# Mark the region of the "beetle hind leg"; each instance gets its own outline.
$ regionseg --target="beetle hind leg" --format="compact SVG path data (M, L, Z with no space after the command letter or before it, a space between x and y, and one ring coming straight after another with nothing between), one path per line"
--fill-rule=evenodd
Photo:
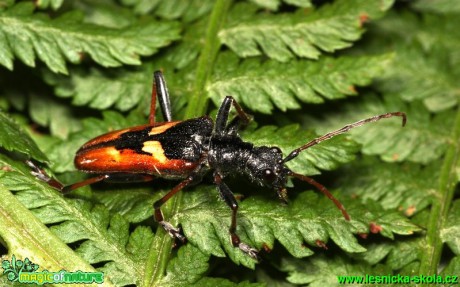
M44 170L40 168L31 161L26 159L26 164L32 169L31 174L40 180L46 182L50 186L59 191L63 194L67 194L67 193L80 187L88 185L105 180L110 176L108 175L100 175L69 185L65 185L56 179L48 175Z
M155 125L155 119L156 101L158 97L158 99L163 117L166 122L172 122L172 111L170 102L170 98L165 79L161 71L155 71L153 77L153 82L151 102L150 108L149 123L151 126Z
M154 218L173 239L177 239L182 243L186 243L186 238L182 233L180 229L175 227L170 223L164 220L163 214L161 210L161 206L167 202L171 197L184 188L195 181L195 176L190 176L184 180L177 185L170 191L160 199L156 201L153 205L154 209Z

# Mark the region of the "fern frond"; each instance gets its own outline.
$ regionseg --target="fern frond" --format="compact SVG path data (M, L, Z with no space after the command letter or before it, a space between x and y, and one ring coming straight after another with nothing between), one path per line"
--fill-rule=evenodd
M411 3L414 8L422 12L432 12L440 14L455 14L460 12L460 3L456 1L453 2L448 0L439 0L435 1L427 0L419 0L412 3Z
M36 56L42 61L54 72L67 73L67 69L65 65L65 60L75 63L79 63L84 53L90 55L93 60L105 67L115 67L124 64L137 65L141 63L139 57L151 55L161 47L166 45L179 36L179 24L172 22L159 22L151 21L121 29L111 29L88 24L83 24L75 13L64 14L58 18L51 20L37 14L33 14L34 6L31 2L17 4L9 9L0 13L0 64L11 70L13 69L13 59L18 58L28 66L34 67Z
M10 116L0 111L0 147L5 149L9 151L19 152L28 157L43 162L48 162L47 156L39 149L37 145L14 120L12 120Z
M92 108L101 109L106 109L114 104L117 109L124 111L128 110L139 104L140 101L149 99L152 87L151 83L153 71L149 66L144 65L138 68L130 69L102 70L95 68L89 70L73 68L70 73L70 78L65 76L52 73L46 73L45 81L49 84L55 87L55 94L63 98L72 97L74 105L87 105Z
M370 199L377 201L387 210L401 210L407 216L412 216L428 207L431 203L437 186L433 179L439 177L439 163L435 162L424 168L420 165L409 163L398 165L383 163L377 159L372 157L365 157L362 161L346 165L343 169L345 176L339 178L339 184L342 190L357 197L364 203Z
M459 97L457 80L459 72L460 56L456 51L460 48L460 35L457 28L460 24L458 17L451 15L439 16L426 14L422 19L413 14L392 12L372 27L372 31L375 35L369 43L369 47L380 52L392 52L395 56L392 62L383 72L377 83L380 90L386 93L396 94L406 101L422 100L427 108L433 112L441 111L457 105Z
M283 111L300 108L298 101L309 103L323 103L325 99L332 100L341 99L347 96L356 95L355 85L361 86L369 84L375 76L380 74L393 55L387 54L376 56L331 58L323 57L319 60L314 62L306 61L292 61L288 63L281 63L273 61L263 61L259 59L250 59L239 62L238 58L230 54L221 54L211 82L206 88L211 98L218 107L224 96L231 95L251 110L264 113L271 113L273 106Z
M11 254L23 259L28 258L38 265L43 270L64 270L69 268L69 266L74 266L75 270L85 270L88 272L97 272L93 267L76 254L45 226L40 222L34 214L21 204L19 200L8 190L3 183L0 186L0 226L2 242L7 244ZM9 183L15 185L19 189L25 188L25 185L12 181ZM1 278L0 281L5 283L5 285L11 284L11 281L7 282L6 278ZM107 286L114 286L108 277L106 281ZM29 188L37 188L36 182L29 182L33 185ZM0 178L3 180L4 171L0 171ZM3 156L0 165L4 167Z
M300 285L307 284L312 287L329 286L338 286L338 276L358 276L391 274L391 269L382 265L372 266L369 264L363 264L363 262L354 262L348 258L339 254L335 254L334 256L328 257L321 255L307 260L287 259L282 262L280 268L283 271L288 273L286 280L293 284Z
M149 245L148 239L154 237L150 229L145 235L145 230L136 232L130 235L128 222L119 215L110 217L107 209L101 205L95 205L78 199L64 199L62 195L31 175L29 170L8 159L1 157L1 165L10 169L0 171L1 185L16 192L16 198L29 209L33 209L33 214L45 224L51 224L50 230L61 240L68 244L81 241L76 251L79 256L91 264L106 263L102 269L110 275L111 281L118 285L134 284L140 280L142 270L136 267L136 261L143 258L136 255L130 254L129 250L134 251ZM144 236L140 242L138 232L142 232ZM131 248L127 249L127 242L131 242Z
M455 200L452 204L450 208L450 212L447 218L447 222L440 231L440 237L449 247L456 256L460 256L460 243L458 239L458 236L460 228L460 213L459 209L460 205L460 200Z
M264 8L266 8L272 10L278 10L279 6L284 2L284 3L304 8L310 8L312 5L311 0L251 0L251 2Z
M64 0L39 0L35 2L37 3L36 4L39 8L44 9L50 8L54 10L58 10L61 6L63 4Z
M152 13L155 15L165 19L176 19L181 18L186 22L190 22L209 13L216 1L206 0L207 1L199 0L182 1L180 0L160 1L156 0L122 0L121 3L126 6L133 7L135 13L140 14L145 14Z
M259 248L265 246L272 248L276 239L295 257L304 257L313 255L313 250L305 245L317 247L319 242L327 244L332 241L346 252L357 253L367 250L357 241L355 234L370 233L370 222L381 228L380 234L389 238L393 238L394 234L412 234L420 229L395 212L385 212L376 204L366 206L366 213L362 212L363 206L353 200L340 198L352 217L352 222L347 222L333 203L323 195L316 195L310 190L297 195L287 206L282 206L275 200L262 196L251 196L240 203L237 231L243 241L247 242ZM227 254L233 261L250 267L254 267L254 261L231 244L228 235L228 229L230 221L230 209L221 201L217 200L213 193L214 187L183 193L189 206L173 216L180 222L185 234L191 243L207 254L211 254L221 257Z
M256 7L244 4L235 5L229 16L228 24L218 33L222 43L228 46L241 57L258 56L263 54L278 61L286 62L296 57L318 59L322 52L331 52L351 46L353 42L359 39L364 30L362 27L363 19L382 17L384 11L390 8L393 2L392 0L378 1L364 1L354 0L352 1L336 1L329 5L324 5L312 14L300 9L292 14L259 14Z
M362 152L369 155L379 155L385 161L410 161L425 164L432 162L444 155L449 144L453 140L450 129L453 124L455 116L455 110L446 110L432 117L421 102L414 102L408 105L403 102L395 95L385 96L383 100L373 94L366 94L358 104L344 104L330 112L322 112L320 120L310 121L306 120L304 124L317 127L319 133L324 133L346 123L353 122L373 115L380 114L390 111L403 111L407 113L408 123L402 128L400 120L387 120L350 131L352 139L363 145Z

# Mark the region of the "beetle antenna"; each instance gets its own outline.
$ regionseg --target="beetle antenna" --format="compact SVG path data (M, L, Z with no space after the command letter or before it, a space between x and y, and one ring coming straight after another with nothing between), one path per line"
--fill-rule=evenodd
M342 203L331 194L327 188L313 179L304 175L292 172L290 172L289 175L299 179L308 183L314 186L325 195L332 201L342 213L344 217L347 221L350 221L350 217Z
M389 112L391 113L386 113L361 120L354 123L349 124L337 130L328 133L312 140L306 144L294 150L287 156L282 160L282 163L285 163L297 157L299 153L308 148L318 144L323 141L327 140L336 136L347 132L352 129L363 125L371 122L375 122L379 120L384 118L388 118L398 116L402 117L402 126L404 127L406 123L406 114L403 112Z

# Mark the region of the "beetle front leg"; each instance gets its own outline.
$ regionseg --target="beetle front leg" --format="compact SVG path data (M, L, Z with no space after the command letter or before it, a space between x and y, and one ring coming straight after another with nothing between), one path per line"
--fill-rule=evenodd
M246 127L249 123L251 119L251 116L247 114L232 96L226 96L220 107L216 118L215 129L215 133L221 135L233 135L237 133L239 129ZM228 119L230 109L232 105L233 105L237 113L237 117L233 119L229 124Z
M259 260L259 255L258 257L259 252L258 250L242 242L239 237L236 233L237 221L237 215L238 205L234 195L226 184L222 181L222 177L216 172L214 175L214 181L216 185L222 198L225 202L232 210L232 217L230 226L229 231L231 238L232 245L239 248L242 251L247 254L254 259Z
M154 218L164 229L172 238L177 239L183 243L187 242L186 241L186 237L181 234L181 230L179 228L175 228L172 224L164 220L163 214L160 207L164 204L173 196L178 192L191 183L195 180L194 176L190 176L177 185L170 191L164 196L153 204L154 210Z

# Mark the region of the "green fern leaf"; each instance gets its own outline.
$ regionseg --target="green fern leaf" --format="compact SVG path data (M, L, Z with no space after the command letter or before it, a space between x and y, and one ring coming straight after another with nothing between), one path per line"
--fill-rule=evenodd
M19 152L28 157L33 158L39 161L44 162L48 162L48 158L46 156L39 148L29 135L24 132L15 121L11 119L11 117L4 113L0 111L0 147L1 147L9 151Z
M368 17L373 19L381 16L392 5L393 1L364 1L354 0L352 1L336 1L332 4L323 6L313 13L305 15L305 10L299 10L293 14L279 14L275 15L265 14L257 14L257 8L249 5L236 5L230 15L228 24L219 33L219 39L241 57L257 56L263 54L278 61L287 62L295 56L314 59L318 59L322 51L331 52L351 46L352 42L357 40L363 32L361 17Z
M452 14L459 13L460 11L460 3L455 1L454 2L447 0L439 0L435 1L425 0L419 0L412 3L412 7L423 12L432 12L442 14Z
M376 35L371 42L371 46L380 52L394 52L395 56L391 64L385 69L378 86L384 92L397 94L406 101L422 100L429 110L435 112L450 108L458 104L458 85L456 80L459 73L457 68L460 61L460 57L456 52L460 47L458 26L460 22L456 16L442 16L426 15L422 18L412 14L406 13L397 14L393 12L389 14L372 29ZM383 43L380 39L385 39Z
M198 56L202 48L203 36L206 31L206 23L207 17L203 20L188 24L186 28L185 28L183 40L176 46L171 49L165 56L165 58L168 62L169 65L173 66L178 69L182 69L186 67L195 60Z
M238 65L238 58L229 54L222 54L213 76L213 80L206 88L211 98L217 106L225 95L231 95L252 110L264 113L271 113L273 105L285 112L288 109L298 109L300 106L297 100L308 103L322 103L326 99L341 99L347 96L356 95L354 85L364 86L370 83L373 77L379 74L386 65L392 55L386 55L363 57L341 57L337 59L323 57L318 61L314 62L302 61L294 61L287 63L280 63L272 61L263 62L258 59L245 60Z
M255 4L267 9L274 10L278 10L278 9L281 4L281 2L285 2L287 4L298 6L298 7L309 8L313 5L312 4L310 0L282 0L284 1L278 0L251 0L251 2L255 3Z
M66 98L72 96L74 105L88 105L93 108L102 109L106 109L114 104L117 109L124 111L128 110L139 104L140 100L146 100L150 95L152 87L151 83L153 71L147 66L143 66L137 69L125 70L120 69L114 70L101 70L93 68L89 71L82 69L72 69L69 77L65 77L57 74L47 73L45 79L48 84L55 86L56 95Z
M445 276L451 276L454 274L459 274L460 272L460 257L456 256L451 260L445 268L441 271L440 275ZM458 275L453 275L456 276ZM451 278L453 277L448 277ZM458 277L457 278L458 280Z
M396 55L390 69L386 70L383 80L379 85L382 90L388 93L400 94L403 99L409 101L422 100L427 108L434 112L441 111L458 105L458 85L456 81L457 77L452 71L454 69L453 64L442 49L437 53L426 55L420 48L414 47L406 47L399 50ZM426 80L428 79L436 79L436 81Z
M394 95L385 96L383 101L374 95L366 95L361 102L353 105L344 104L330 112L322 112L322 120L305 120L306 126L314 126L318 128L318 133L323 133L337 128L344 124L356 121L373 115L380 114L390 111L405 111L408 119L406 126L402 128L400 119L383 120L375 124L370 124L363 128L353 129L350 133L352 139L363 145L362 152L369 155L380 155L383 160L388 162L409 160L418 163L427 164L443 156L449 144L453 140L450 129L454 122L455 112L451 110L444 111L432 117L421 102L417 102L407 105Z
M136 15L131 10L124 7L119 6L117 3L109 1L74 1L70 4L75 8L82 11L84 14L84 22L94 24L99 26L103 26L113 28L122 28L127 27L136 23L137 19Z
M42 9L52 8L54 10L58 10L61 6L63 4L64 0L38 0L36 3L37 6Z
M66 14L53 20L46 19L40 15L33 15L33 3L19 3L0 14L0 42L2 46L0 50L0 64L12 70L13 54L28 66L35 66L35 57L38 56L53 72L67 73L65 59L75 64L80 62L82 53L88 53L93 60L105 67L115 67L123 64L140 65L139 56L146 56L155 53L159 47L164 46L178 37L179 28L177 23L157 22L149 22L145 24L133 26L122 29L109 29L81 23L76 19L76 13Z
M61 139L66 139L69 133L77 131L81 129L81 125L80 121L76 119L72 109L53 98L49 97L37 97L31 96L29 100L29 107L30 117L38 124L45 127L49 127L51 135L55 136ZM57 118L61 120L58 122L53 120Z
M10 167L5 171L0 172L1 184L11 190L18 191L15 196L28 208L33 209L33 214L45 224L52 224L51 231L61 240L65 243L73 243L79 241L85 241L75 250L85 261L91 263L109 262L101 269L109 275L111 281L118 285L133 284L141 279L141 270L135 267L137 257L130 254L126 248L129 237L128 223L121 216L115 216L110 218L107 209L100 205L93 206L91 203L79 200L67 200L44 183L37 181L27 168L20 167L17 163L2 158L1 165ZM144 246L150 244L145 241ZM146 235L145 240L150 237Z
M451 207L451 211L448 216L446 223L440 231L440 237L449 247L453 251L456 256L459 256L460 252L460 243L458 237L460 226L460 210L459 212L460 201L458 199L452 203Z
M77 255L57 237L51 232L26 208L21 204L2 183L0 186L0 235L3 241L14 254L20 258L31 258L35 264L38 264L42 270L68 270L69 266L73 266L76 270L84 270L87 272L97 272L94 268ZM39 184L35 181L29 188L40 189ZM16 183L15 188L26 188L22 183ZM108 278L104 281L107 286L114 286ZM5 283L5 285L10 285L6 278L1 278L0 281ZM0 177L3 177L5 171L1 171ZM1 164L3 167L3 160Z
M368 265L361 262L356 263L352 261L344 256L336 255L331 258L327 258L324 254L307 260L286 259L282 263L281 270L288 273L287 280L292 283L297 285L310 284L307 286L315 287L326 286L354 285L359 282L339 282L339 276L356 276L356 277L360 276L364 279L366 275L375 275L390 274L391 270L387 267L381 265L373 266Z
M258 196L251 196L240 203L237 231L243 241L260 248L264 245L273 248L275 238L295 257L311 256L314 252L304 245L305 241L310 246L316 247L319 242L327 243L331 240L342 249L352 253L365 251L364 247L360 245L353 234L369 233L370 224L381 227L381 234L392 239L393 233L400 234L411 234L419 229L401 216L394 213L381 211L376 205L367 207L367 212L363 215L361 206L355 201L349 200L342 200L352 218L351 222L346 221L340 212L330 200L322 195L316 195L310 191L297 195L288 206L282 206L276 200ZM226 253L233 261L250 267L254 267L254 262L231 244L228 234L228 229L230 222L230 210L223 202L216 200L214 188L208 188L185 193L184 197L189 206L173 216L180 222L185 234L190 242L204 252L221 257Z
M383 164L375 158L371 157L365 157L362 161L350 164L345 166L344 171L345 176L339 180L340 187L348 193L359 197L363 203L370 199L379 202L386 210L402 210L407 216L411 216L428 207L433 199L433 192L437 187L434 178L438 178L439 174L439 163L435 162L425 168L415 164L405 163L401 165Z
M169 1L147 0L122 0L121 3L127 6L133 6L134 12L138 14L145 14L152 13L165 19L176 19L181 18L186 22L190 22L209 13L212 8L214 1L193 0L189 1L173 0Z
M197 249L198 248L188 245L182 248L178 251L178 255L176 259L171 260L169 265L167 269L167 275L161 280L164 282L159 282L157 286L183 286L194 283L199 280L202 274L207 270L208 266L207 261L210 258Z
M363 152L367 154L380 154L385 161L398 161L407 160L425 164L440 158L446 151L450 137L449 128L453 123L454 117L453 111L448 111L440 113L431 120L428 113L423 111L423 106L419 103L414 103L407 111L408 117L411 119L409 124L403 129L398 121L387 121L382 125L369 127L366 131L359 129L353 132L355 140L364 144Z
M203 275L206 271L208 267L207 261L209 260L209 256L204 254L198 249L192 245L189 244L179 249L177 257L170 261L168 265L166 276L162 278L162 280L153 284L157 286L165 287L169 286L173 287L178 286L207 286L211 287L216 286L261 287L266 285L263 284L244 282L237 284L228 280L224 280L216 278L207 277L203 278L199 275Z
M386 261L387 265L394 270L399 270L404 268L413 267L413 270L417 270L419 267L419 262L416 262L421 259L423 251L423 246L426 246L426 241L420 238L412 238L401 241L399 241L394 244L394 249L390 252Z
M139 223L151 218L152 216L152 207L154 202L160 199L161 194L153 183L147 190L145 186L138 187L126 186L127 185L116 186L110 185L111 189L109 193L102 191L94 191L94 196L96 199L110 210L116 211L123 215L126 220L131 223ZM154 195L152 197L152 190L154 191Z

